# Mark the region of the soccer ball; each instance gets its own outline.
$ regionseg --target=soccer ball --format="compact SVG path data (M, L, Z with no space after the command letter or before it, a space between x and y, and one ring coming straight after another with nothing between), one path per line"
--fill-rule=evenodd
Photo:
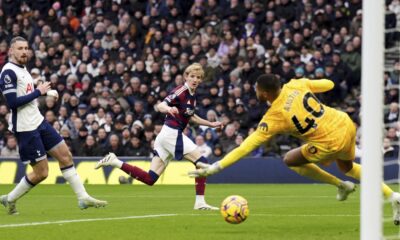
M249 214L249 212L248 203L246 199L240 196L236 195L233 195L228 197L222 202L220 211L225 221L232 224L238 224L244 221L245 221Z

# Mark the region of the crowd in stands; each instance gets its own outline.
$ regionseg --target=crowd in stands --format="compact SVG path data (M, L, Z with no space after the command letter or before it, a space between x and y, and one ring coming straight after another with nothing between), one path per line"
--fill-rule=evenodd
M37 1L2 0L0 12L0 67L6 63L9 43L13 37L22 36L29 41L31 58L27 66L35 81L50 81L53 89L58 89L60 97L57 102L51 97L41 97L39 101L42 114L60 133L76 156L101 156L111 151L120 156L152 156L152 144L163 123L164 116L158 112L155 105L166 97L169 91L184 82L182 74L186 66L194 62L199 62L205 70L205 78L198 90L198 115L209 120L221 120L226 127L220 131L191 124L184 132L200 146L204 156L219 158L240 144L246 136L254 130L267 108L266 104L259 103L255 97L254 82L261 73L273 73L279 76L283 84L294 78L330 79L336 83L334 89L319 96L324 103L346 111L359 125L360 103L362 17L362 0L243 0L83 0ZM399 110L399 88L390 88L399 84L400 62L397 58L390 71L386 71L383 78L386 88L385 103L391 106L383 119L388 124L384 149L398 147L391 143L400 137ZM5 100L0 98L0 145L2 157L18 154L15 138L7 130L7 120L9 113ZM279 155L293 147L300 146L300 142L288 136L278 136L266 146L253 152L252 156ZM400 27L400 0L386 0L386 28ZM386 33L386 47L390 48L399 43L399 32Z

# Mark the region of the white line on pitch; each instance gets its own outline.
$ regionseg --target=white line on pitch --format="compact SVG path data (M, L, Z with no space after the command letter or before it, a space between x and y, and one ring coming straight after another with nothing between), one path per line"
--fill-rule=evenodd
M215 216L220 215L216 213L214 214L210 214L204 213L206 214L157 214L153 215L131 216L121 217L103 218L81 219L64 220L54 221L36 222L24 223L10 224L0 225L0 228L10 228L25 227L43 225L65 224L72 223L84 222L105 221L121 220L132 219L157 218L161 217L182 216ZM256 216L279 217L358 217L361 215L355 214L265 214L261 213L255 214L254 213L250 216Z
M0 228L10 228L19 227L34 226L41 225L60 224L75 223L80 222L84 222L105 221L121 220L132 219L137 219L150 218L167 217L172 216L176 216L179 214L159 214L155 215L151 215L133 216L120 217L102 218L82 219L64 220L56 221L36 222L27 223L11 224L0 225Z
M268 198L301 198L299 199L306 198L308 199L313 198L334 198L334 195L317 195L313 196L297 195L262 195L260 196L252 196L251 198L257 199ZM99 194L101 195L96 195L97 197L110 198L154 198L154 195L145 195L141 194L137 195L103 195ZM77 197L71 194L69 195L52 195L48 194L44 195L40 194L42 195L36 195L33 197L38 198L46 198L50 197L63 198L75 198ZM164 198L177 198L176 195L157 195L157 197ZM215 198L222 197L224 196L220 196L212 195L214 196L208 196L211 198ZM181 196L178 198L192 198L192 196Z

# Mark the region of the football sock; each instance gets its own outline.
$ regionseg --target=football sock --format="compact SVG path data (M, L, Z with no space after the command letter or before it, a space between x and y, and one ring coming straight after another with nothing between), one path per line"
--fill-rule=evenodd
M118 159L114 160L116 161L112 161L111 166L119 168L122 168L122 166L124 162Z
M301 175L312 179L321 182L327 183L332 185L339 186L341 180L327 172L317 166L317 165L311 163L309 164L305 164L301 166L294 166L296 167L290 166L289 168Z
M196 195L204 195L205 191L206 179L205 177L198 177L200 178L195 178L195 185Z
M205 203L205 199L204 195L196 195L196 203Z
M197 196L202 196L202 200L204 203L204 195L205 191L206 179L205 177L197 177L199 178L195 178L195 182L196 198L196 203L198 200ZM198 162L207 163L209 163L208 162L207 158L203 157L201 157L193 163L196 167L197 170L199 168L196 166ZM200 198L199 200L201 200Z
M69 166L61 168L61 171L64 178L70 185L73 190L79 199L81 199L89 196L84 187L78 175L74 166L72 165Z
M361 179L361 165L357 163L353 162L353 166L351 170L346 173L347 176L354 178L360 181ZM389 198L392 194L393 192L393 190L384 183L382 183L382 190L385 197L385 198Z
M36 185L29 181L30 180L26 177L28 176L24 176L17 185L8 195L8 201L10 202L14 202L20 198L32 189L32 188Z
M121 169L132 177L148 185L152 186L158 180L159 176L158 174L151 170L148 172L146 172L139 168L135 166L130 165L126 163L123 163Z

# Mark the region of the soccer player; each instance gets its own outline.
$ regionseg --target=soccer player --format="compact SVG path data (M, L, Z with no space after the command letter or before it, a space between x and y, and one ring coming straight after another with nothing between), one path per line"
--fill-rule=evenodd
M321 182L331 184L338 187L337 199L341 201L346 200L347 196L355 190L355 185L349 181L343 181L323 170L316 165L317 163L328 164L335 160L340 170L350 177L360 180L361 166L354 162L355 154L356 129L350 117L345 113L329 107L323 104L315 97L314 93L326 92L334 87L334 83L326 79L317 80L301 79L293 79L282 87L278 78L272 74L264 74L257 79L256 91L257 97L260 101L269 103L270 107L261 120L256 131L246 138L243 143L220 160L211 165L199 164L200 169L188 173L193 177L208 176L216 173L238 161L277 134L288 134L306 141L304 145L288 152L284 158L284 162L293 170L299 174ZM400 219L400 194L391 190L387 185L383 184L383 195L392 202L394 223L398 226Z
M16 37L11 40L9 54L10 60L3 68L0 74L0 88L7 101L7 105L11 109L10 128L14 133L18 142L21 161L25 164L29 163L32 167L33 171L22 178L13 190L6 195L0 196L0 203L7 208L9 214L13 215L18 213L15 202L48 176L48 166L47 153L58 160L60 168L64 178L70 185L77 196L79 208L84 209L91 207L102 207L108 204L106 201L102 201L91 197L86 191L74 167L71 154L67 146L61 137L49 123L44 118L39 111L36 99L40 96L46 94L50 89L50 82L39 84L35 90L32 77L27 70L25 66L28 60L28 43L23 37Z
M97 169L103 166L111 166L119 168L131 176L148 185L151 186L157 181L159 177L165 170L170 160L174 159L179 160L185 159L191 161L196 166L201 163L206 163L209 161L204 157L202 157L198 148L187 136L182 133L190 120L195 123L215 128L222 128L222 122L211 122L201 118L195 114L196 100L195 92L197 88L202 81L204 76L204 72L200 64L194 63L186 68L184 74L185 84L177 87L162 102L157 105L158 111L167 114L161 131L156 138L154 145L154 151L155 155L151 162L150 170L146 172L135 166L130 165L119 160L114 153L110 153L97 163L95 167ZM208 205L205 200L204 196L206 180L203 176L195 179L196 198L194 208L196 210L219 210L218 208Z

